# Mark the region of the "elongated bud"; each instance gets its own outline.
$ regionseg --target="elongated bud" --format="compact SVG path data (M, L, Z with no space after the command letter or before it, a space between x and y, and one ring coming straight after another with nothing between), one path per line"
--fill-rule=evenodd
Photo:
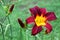
M9 8L7 15L6 13L6 16L10 15L13 10L14 6L14 4L10 6L12 7Z
M23 29L25 26L25 24L20 20L22 19L18 19L18 22Z
M9 12L10 14L13 10L14 6L14 4L10 7Z

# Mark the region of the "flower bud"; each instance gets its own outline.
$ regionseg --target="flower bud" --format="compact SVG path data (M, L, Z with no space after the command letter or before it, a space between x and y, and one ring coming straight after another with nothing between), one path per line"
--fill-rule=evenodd
M13 11L14 5L15 4L11 5L10 10L9 8L9 13L11 13Z
M25 26L25 24L20 20L22 19L18 19L18 22L23 29Z

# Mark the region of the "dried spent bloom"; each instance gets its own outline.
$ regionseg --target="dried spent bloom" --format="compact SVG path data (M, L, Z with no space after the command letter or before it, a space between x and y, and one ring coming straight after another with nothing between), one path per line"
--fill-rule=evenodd
M21 21L22 20L18 18L18 22L23 29L25 26L25 24Z
M9 8L9 13L11 13L13 11L14 5L15 4L11 5L10 10Z
M42 27L43 25L46 29L45 33L47 34L51 32L52 30L52 26L47 22L50 21L57 19L56 18L55 14L53 13L55 12L46 12L46 9L44 8L39 8L38 6L34 6L36 7L30 8L30 13L31 11L32 16L30 16L30 17L26 19L27 24L29 24L33 22L34 24L33 28L32 29L32 35L35 35L42 31Z

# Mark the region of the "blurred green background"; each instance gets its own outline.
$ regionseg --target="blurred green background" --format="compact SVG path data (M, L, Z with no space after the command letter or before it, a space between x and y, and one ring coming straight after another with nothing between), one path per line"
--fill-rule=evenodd
M0 40L60 40L60 0L0 0ZM52 25L53 29L51 33L46 35L45 33L44 35L44 30L40 33L38 35L34 36L31 35L31 31L30 27L31 29L33 25L31 24L30 23L27 27L30 29L26 30L26 32L24 28L23 30L18 23L17 19L20 18L24 23L27 17L28 18L30 15L29 8L34 7L34 6L38 6L42 8L46 8L48 10L46 11L51 11L55 12L56 16L57 16L57 20L51 21L50 24ZM11 5L14 4L15 5L13 10L11 14L7 17L5 19L6 13L4 8L8 5Z

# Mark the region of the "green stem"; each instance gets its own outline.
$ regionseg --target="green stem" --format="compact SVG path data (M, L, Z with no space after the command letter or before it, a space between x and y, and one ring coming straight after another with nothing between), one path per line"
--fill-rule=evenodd
M41 35L41 40L43 40L43 35Z
M18 40L23 40L23 32L21 28L20 29L20 39Z
M8 19L10 26L11 38L11 40L12 40L12 28L9 17L8 15Z
M28 33L26 29L25 32L25 37L26 35L25 40L30 40L27 38L29 38L27 33Z
M2 26L4 25L0 24L1 25L2 33L3 40L5 40L4 33L3 27Z

